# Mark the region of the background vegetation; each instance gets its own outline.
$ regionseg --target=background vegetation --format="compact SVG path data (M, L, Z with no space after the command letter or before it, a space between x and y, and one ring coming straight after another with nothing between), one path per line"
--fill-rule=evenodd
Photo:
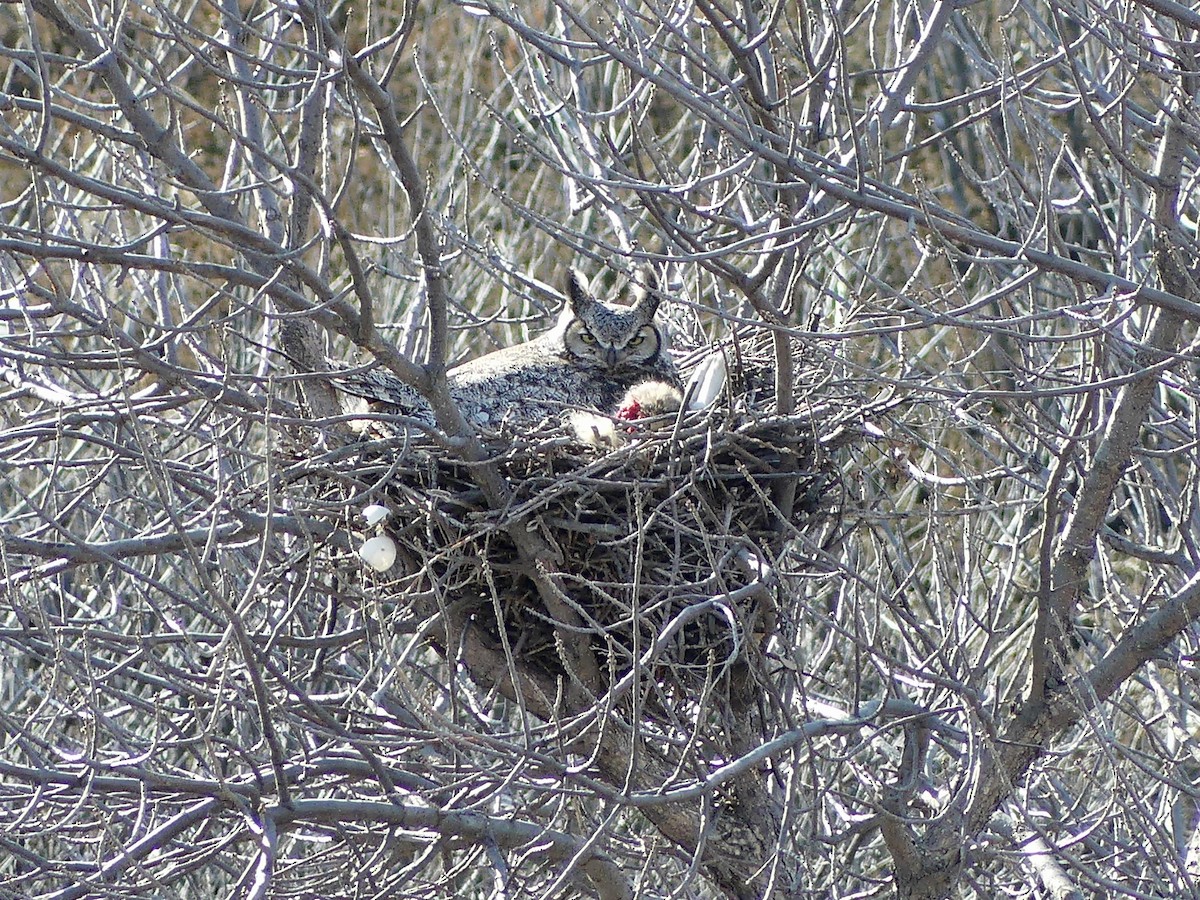
M1175 897L1200 895L1197 472L1197 195L1200 12L1172 0L715 2L370 3L27 0L1 8L0 157L0 550L5 602L0 615L0 891L15 897L277 897ZM842 458L841 517L805 548L806 567L781 579L773 677L755 685L758 730L731 743L684 742L666 783L564 683L561 706L523 707L432 640L429 620L381 600L353 554L361 503L314 493L295 473L307 456L337 453L338 401L320 374L323 359L378 359L433 397L445 430L463 432L444 396L443 365L523 338L548 324L568 264L611 284L646 260L665 264L682 350L742 332L799 339L842 391L888 409ZM780 403L810 402L804 384Z

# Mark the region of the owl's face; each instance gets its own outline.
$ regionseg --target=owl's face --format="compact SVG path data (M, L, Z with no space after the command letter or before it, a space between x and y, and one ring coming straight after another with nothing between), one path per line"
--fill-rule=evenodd
M569 306L564 310L560 325L564 350L572 360L585 366L613 371L646 367L655 363L664 351L664 334L654 318L662 297L652 284L648 290L638 289L632 305L626 306L600 301L586 291L576 273L572 271L567 282Z

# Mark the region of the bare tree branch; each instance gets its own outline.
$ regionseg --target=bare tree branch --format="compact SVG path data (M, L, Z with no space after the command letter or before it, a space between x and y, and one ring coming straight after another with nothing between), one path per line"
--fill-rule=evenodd
M1200 724L1200 378L1196 372L1200 198L1198 14L1173 0L979 2L528 4L449 0L368 5L27 2L0 6L0 681L0 891L24 896L666 898L1193 896L1200 869L1195 735ZM657 419L618 422L599 448L557 420L494 432L464 420L445 386L450 366L541 333L558 313L563 272L580 264L607 290L656 265L677 363L716 390L713 404ZM343 411L326 369L385 367L429 400L436 422ZM394 565L380 572L357 553L370 541L394 547Z

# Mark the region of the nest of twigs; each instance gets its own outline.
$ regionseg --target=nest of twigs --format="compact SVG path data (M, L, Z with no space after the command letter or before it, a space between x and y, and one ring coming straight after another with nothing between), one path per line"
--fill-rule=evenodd
M402 603L405 595L439 598L438 609L456 608L514 657L550 675L564 674L554 633L563 624L544 603L547 578L555 597L567 604L610 673L625 673L637 662L683 680L712 677L770 637L777 621L775 563L792 541L827 520L836 505L840 478L832 451L860 432L861 405L827 392L829 382L810 379L789 415L778 415L769 371L750 384L739 368L724 399L707 409L619 427L625 443L609 450L587 446L559 423L548 423L537 431L489 437L490 460L472 465L414 438L364 445L362 453L375 461L355 473L375 472L377 497L393 511L384 528L399 547L399 563L374 586ZM502 509L491 506L476 474L480 464L500 472L509 494ZM535 535L546 556L535 560L522 557L515 535Z

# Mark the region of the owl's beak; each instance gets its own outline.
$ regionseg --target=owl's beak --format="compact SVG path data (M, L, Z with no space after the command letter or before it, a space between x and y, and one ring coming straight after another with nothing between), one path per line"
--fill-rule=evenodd
M605 349L605 360L607 367L611 369L616 367L620 357L619 350L613 346Z

